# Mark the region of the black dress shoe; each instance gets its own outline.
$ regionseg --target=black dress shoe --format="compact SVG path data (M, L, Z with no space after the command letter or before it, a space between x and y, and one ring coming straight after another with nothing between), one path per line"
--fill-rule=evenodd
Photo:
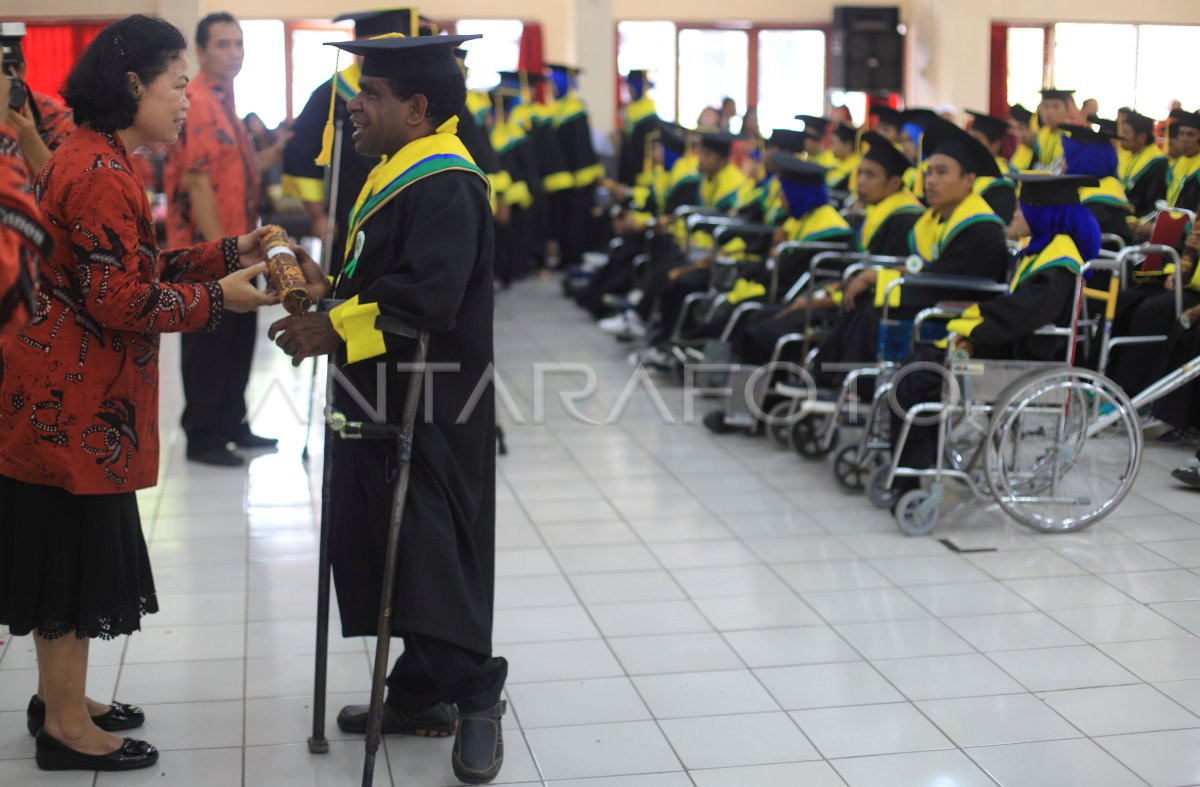
M90 755L73 750L41 729L36 736L36 763L40 770L51 771L82 770L87 771L129 771L151 767L158 761L159 753L154 746L144 741L125 738L121 747L114 752L104 755Z
M252 449L259 449L272 448L276 447L278 443L278 439L259 436L248 431L235 436L231 439L239 448Z
M118 732L136 728L142 726L145 721L144 712L138 707L117 702L113 702L109 707L108 711L100 716L92 716L92 722L101 729L108 732ZM35 736L45 723L46 705L34 694L27 708L27 727L31 736Z
M455 775L460 781L470 784L485 784L494 780L498 775L503 764L504 752L501 720L506 710L506 702L502 701L488 709L469 713L459 713L459 727L452 753L452 765Z
M245 464L245 459L224 446L196 451L187 450L187 460L213 466L228 467L237 467Z
M716 434L728 434L739 430L735 427L728 425L725 418L725 413L722 409L708 413L703 420L704 426L710 431Z
M454 733L458 723L458 715L453 705L442 703L420 712L405 712L394 708L385 703L383 707L381 731L383 735L412 735L422 737L445 737ZM358 734L366 734L369 705L351 705L343 708L337 718L337 726L344 732Z

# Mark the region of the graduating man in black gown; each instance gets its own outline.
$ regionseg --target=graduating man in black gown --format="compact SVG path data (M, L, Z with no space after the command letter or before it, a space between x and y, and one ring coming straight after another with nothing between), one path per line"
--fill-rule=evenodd
M458 726L452 761L456 777L468 783L487 783L495 778L503 761L501 692L507 672L505 660L491 656L494 585L495 509L495 413L489 374L493 360L493 230L488 181L455 133L457 116L466 99L465 83L451 50L470 36L376 39L335 44L363 58L359 93L347 105L356 147L362 154L387 158L373 169L349 216L343 268L333 287L334 308L279 320L268 333L295 362L329 353L339 374L331 405L351 420L400 422L414 348L413 330L429 332L428 364L455 365L456 371L428 372L414 431L410 483L404 514L392 619L393 635L404 637L405 649L388 677L383 732L445 736ZM332 467L332 564L345 637L369 636L376 631L388 526L397 470L395 446L388 441L334 441L325 448ZM339 727L359 733L366 728L366 706L349 706L338 715ZM376 401L377 378L385 380L383 401Z

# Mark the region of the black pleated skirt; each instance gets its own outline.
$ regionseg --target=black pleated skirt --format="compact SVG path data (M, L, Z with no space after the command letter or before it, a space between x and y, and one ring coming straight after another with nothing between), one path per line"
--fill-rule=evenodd
M77 496L57 487L31 484L0 476L0 624L6 624L14 635L26 635L35 630L49 640L72 632L76 637L110 639L139 630L141 616L159 611L135 493Z

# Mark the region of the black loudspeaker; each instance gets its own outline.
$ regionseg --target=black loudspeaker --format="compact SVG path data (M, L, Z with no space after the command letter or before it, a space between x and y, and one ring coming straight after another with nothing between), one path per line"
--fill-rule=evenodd
M871 92L901 92L903 69L903 35L899 29L900 18L898 7L837 6L834 10L833 32L830 40L831 70L830 86L843 90Z

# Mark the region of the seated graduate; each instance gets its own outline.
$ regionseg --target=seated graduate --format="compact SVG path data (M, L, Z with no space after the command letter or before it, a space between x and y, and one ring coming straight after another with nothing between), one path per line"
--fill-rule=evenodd
M1194 211L1200 209L1200 112L1172 111L1172 136L1178 146L1178 156L1170 168L1168 176L1167 202L1170 207L1178 207Z
M925 129L931 122L943 120L934 110L925 108L907 109L903 114L903 124L900 137L900 149L912 164L904 176L904 185L920 199L924 198L923 188L919 168L916 164L920 157L920 142Z
M1022 105L1018 103L1011 106L1009 110L1008 120L1009 130L1017 142L1017 146L1009 160L1010 169L1017 171L1027 171L1033 169L1034 159L1034 153L1032 145L1035 132L1032 126L1033 113Z
M806 138L806 145L804 153L804 158L811 163L830 169L836 165L836 159L831 150L827 149L825 142L826 136L832 123L828 118L800 114L793 118L804 122L803 133Z
M857 151L857 142L858 132L854 127L844 124L836 124L830 139L830 151L833 155L835 161L826 176L826 184L831 192L854 194L855 186L858 163L861 157Z
M1062 337L1039 336L1034 333L1046 325L1068 326L1079 276L1085 261L1095 257L1100 248L1100 228L1091 213L1080 204L1079 191L1097 182L1092 178L1030 173L1015 176L1021 181L1020 210L1015 221L1030 239L1020 253L1008 294L967 307L962 316L949 322L946 328L955 335L956 348L973 358L1048 361L1062 358L1067 344ZM920 402L940 400L944 376L932 371L902 371L897 375L896 402L900 409L892 420L893 446L897 441L902 421L900 414ZM929 468L936 463L937 426L913 426L900 453L900 467ZM920 346L908 362L939 362L945 358L946 342L942 340L939 347ZM892 488L899 494L919 486L919 478L896 478Z
M646 328L661 300L670 301L663 316L669 317L668 310L677 314L687 293L702 290L707 286L710 254L690 264L682 252L683 243L688 243L695 250L713 249L713 236L706 232L695 232L689 239L681 222L676 222L672 229L680 246L664 254L654 256L652 274L636 305L598 323L598 327L604 332L623 338L644 338L647 334ZM701 177L699 188L700 207L714 209L731 215L751 201L754 183L730 160L734 136L723 132L701 132L700 137L700 153L697 164ZM672 319L664 328L669 332L674 323Z
M1063 133L1061 127L1068 122L1074 102L1074 90L1050 87L1040 91L1043 98L1036 109L1041 124L1032 139L1033 159L1033 169L1061 174L1065 169L1064 153L1062 143Z
M903 123L903 113L898 110L885 106L877 106L870 109L870 114L876 118L875 132L894 145L898 145L900 141L901 130Z
M700 177L697 157L688 138L687 131L673 124L660 121L655 132L647 136L647 142L653 146L651 175L647 185L626 189L615 183L614 195L619 199L620 211L613 221L614 234L623 241L610 254L609 259L575 295L576 301L598 319L613 311L605 296L625 296L633 288L635 275L634 259L644 253L664 255L673 248L674 240L669 231L672 214L680 207L699 204ZM647 238L648 229L653 229L653 234Z
M1117 235L1127 243L1132 241L1132 231L1126 218L1133 216L1133 209L1117 176L1118 157L1112 141L1116 138L1115 121L1103 121L1094 126L1061 125L1066 174L1095 178L1098 182L1097 186L1084 188L1080 193L1081 202L1096 218L1102 232Z
M973 192L975 178L980 175L998 177L1000 172L990 151L971 135L941 118L930 120L921 137L923 177L928 208L917 221L909 235L910 270L942 275L976 277L1001 282L1007 279L1010 256L1007 249L1005 225L983 198ZM812 371L821 387L837 385L842 377L835 364L868 364L877 358L877 339L884 287L899 272L889 271L890 277L871 269L855 277L846 291L843 305L845 309L819 351ZM925 290L898 296L893 290L890 314L903 319L933 301L954 297L953 291L942 291L935 298ZM875 303L858 304L859 296L873 287L876 291Z
M1008 121L982 113L967 110L967 114L974 118L968 132L986 146L992 152L999 170L1006 177L996 178L981 176L976 178L975 192L984 198L1002 220L1007 224L1011 223L1016 210L1016 192L1014 182L1006 176L1012 171L1008 160L1002 157L1002 149L1008 134Z
M1135 217L1147 216L1155 210L1158 201L1166 198L1167 189L1166 182L1169 161L1156 142L1154 120L1144 115L1132 111L1119 123L1122 148L1129 154L1121 165L1119 175L1120 181L1133 208Z

